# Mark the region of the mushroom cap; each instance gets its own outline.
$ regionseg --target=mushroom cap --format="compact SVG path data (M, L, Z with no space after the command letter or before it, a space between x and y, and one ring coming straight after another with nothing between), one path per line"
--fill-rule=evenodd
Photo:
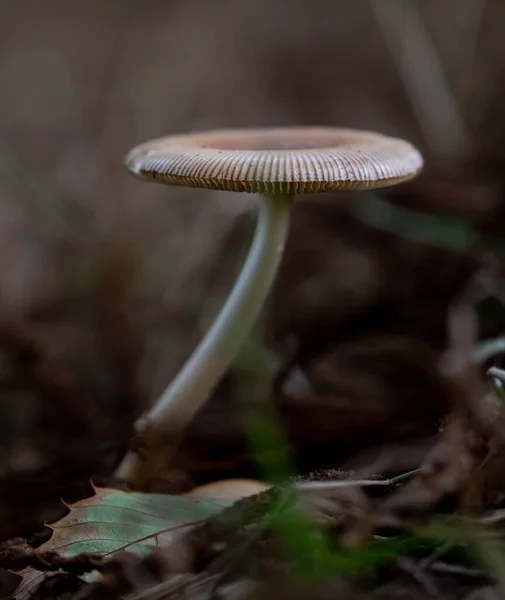
M421 170L423 163L422 155L408 142L373 132L339 128L304 127L300 128L286 128L219 130L158 138L136 147L126 157L126 164L130 171L140 177L153 179L166 184L242 192L281 194L312 193L336 190L358 190L390 186L412 178Z

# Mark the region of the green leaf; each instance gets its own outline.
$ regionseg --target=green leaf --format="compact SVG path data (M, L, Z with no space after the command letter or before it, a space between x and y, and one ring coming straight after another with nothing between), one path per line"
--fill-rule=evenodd
M127 551L142 555L157 547L168 545L175 535L186 528L193 526L231 505L233 501L190 498L182 496L155 494L129 493L107 488L95 488L95 495L69 506L70 511L63 519L49 526L53 532L51 539L40 547L39 551L55 551L65 557L74 557L86 552L98 553L104 556L109 556L120 551ZM55 574L38 571L32 567L17 573L24 577L14 595L15 600L24 600L31 597L36 588L47 578Z

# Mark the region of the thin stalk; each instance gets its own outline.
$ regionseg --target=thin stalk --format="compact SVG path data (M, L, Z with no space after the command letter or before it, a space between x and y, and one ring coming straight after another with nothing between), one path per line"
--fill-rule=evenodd
M284 195L262 195L259 210L256 230L249 253L231 293L213 324L179 373L145 416L136 425L139 440L144 449L143 458L133 451L127 455L116 472L116 477L136 488L141 487L150 481L166 464L176 449L182 433L195 414L205 402L227 369L259 316L280 264L288 232L291 197Z
M329 490L357 486L367 487L378 486L383 486L385 487L397 485L417 474L418 469L416 469L399 475L393 478L378 480L339 480L317 481L306 481L298 482L294 484L295 489L302 491L308 491Z

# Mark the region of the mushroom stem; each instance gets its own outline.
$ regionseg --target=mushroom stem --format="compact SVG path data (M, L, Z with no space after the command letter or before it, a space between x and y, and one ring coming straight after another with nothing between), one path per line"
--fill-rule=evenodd
M142 456L132 451L126 456L116 472L116 477L132 488L138 489L146 486L167 463L177 448L181 434L211 393L220 380L259 316L280 264L288 232L292 195L265 195L261 197L255 234L249 253L238 278L220 313L198 346L177 375L146 415L135 424L136 432L143 450Z

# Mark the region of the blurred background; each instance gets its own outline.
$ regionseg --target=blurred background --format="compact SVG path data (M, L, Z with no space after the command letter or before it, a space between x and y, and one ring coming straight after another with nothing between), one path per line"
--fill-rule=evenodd
M212 128L281 125L327 125L371 129L410 140L426 157L426 172L413 182L379 194L299 198L294 210L292 230L283 266L265 317L263 335L277 378L277 400L302 471L342 464L378 445L429 436L447 401L434 365L447 345L447 307L489 255L501 270L500 239L504 232L505 150L505 5L502 0L185 0L103 1L16 0L0 6L0 467L4 493L0 534L9 537L48 517L37 509L95 473L110 471L128 444L134 419L160 394L198 341L233 284L251 233L253 200L245 195L180 189L137 182L125 172L121 159L133 145L159 135ZM211 478L254 474L235 404L236 392L228 377L189 435L167 489L179 491ZM498 309L484 333L499 334L505 321ZM415 221L420 214L442 220ZM27 522L26 505L33 509Z

